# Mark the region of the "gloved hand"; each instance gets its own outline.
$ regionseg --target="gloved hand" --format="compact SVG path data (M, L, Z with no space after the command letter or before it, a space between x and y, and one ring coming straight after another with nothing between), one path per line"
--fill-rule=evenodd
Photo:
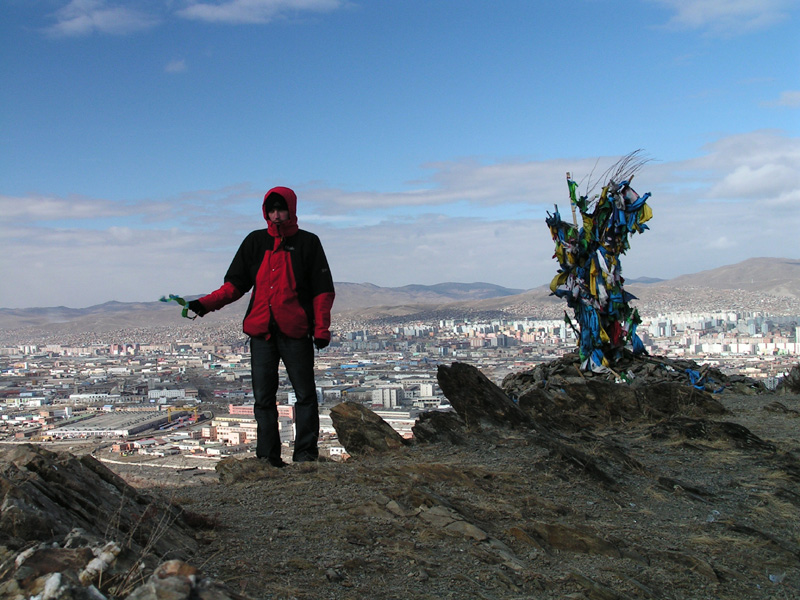
M315 347L319 350L320 350L328 346L330 342L329 340L322 338L314 338L313 342Z
M197 300L193 300L187 303L187 307L195 313L200 317L203 317L208 312L201 303Z

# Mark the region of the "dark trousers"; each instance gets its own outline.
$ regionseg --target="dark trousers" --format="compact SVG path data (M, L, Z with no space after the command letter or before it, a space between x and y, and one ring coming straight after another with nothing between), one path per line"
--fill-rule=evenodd
M276 396L279 385L278 369L280 359L283 363L296 396L295 415L296 433L293 458L303 457L318 458L319 417L313 366L314 362L314 346L311 338L293 339L277 333L267 339L254 337L250 339L252 380L254 399L254 414L257 424L257 437L256 456L277 461L281 456L281 446L278 425L278 413L276 403Z

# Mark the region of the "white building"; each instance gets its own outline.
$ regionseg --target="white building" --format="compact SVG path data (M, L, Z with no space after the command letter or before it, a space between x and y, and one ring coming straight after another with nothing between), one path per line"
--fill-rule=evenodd
M107 404L114 403L118 403L122 401L122 397L118 394L98 393L81 393L77 394L70 394L69 401L73 403L92 403L90 404L98 403Z
M162 399L169 399L184 398L186 397L184 389L158 389L154 390L148 390L148 399L152 401Z
M391 409L396 408L401 405L404 399L404 389L400 386L382 386L372 391L372 404L381 406L385 409Z

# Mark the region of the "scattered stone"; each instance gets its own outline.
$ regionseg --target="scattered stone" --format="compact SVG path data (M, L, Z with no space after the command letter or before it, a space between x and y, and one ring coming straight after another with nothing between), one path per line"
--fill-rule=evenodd
M327 569L325 575L329 582L336 583L343 581L344 577L342 573L339 570L332 568Z
M13 562L13 571L5 574L0 586L0 598L39 598L43 600L105 600L122 597L128 600L247 600L245 596L234 593L220 583L204 577L196 568L180 560L169 560L154 568L148 580L142 584L144 575L140 561L122 560L122 548L115 542L94 541L94 552L90 547L72 548L65 547L77 539L89 541L90 535L76 530L60 544L39 544L19 554Z
M534 537L541 541L540 545L544 545L557 550L563 550L587 554L602 555L618 558L622 556L620 550L613 544L605 540L589 529L581 529L554 523L547 523L536 521L529 525Z
M764 406L763 410L770 412L781 413L788 415L795 416L800 415L800 411L794 410L789 408L781 402L776 401Z
M271 465L268 460L253 457L242 459L234 457L228 457L218 462L215 469L219 477L219 481L224 484L233 484L237 483L257 481L270 478L286 477L285 470Z
M225 585L212 579L203 576L199 570L183 561L173 560L161 564L150 577L147 583L141 586L128 596L125 600L248 600L246 596L233 592Z
M650 427L649 432L651 436L657 439L671 438L669 439L682 438L696 440L700 439L712 442L726 442L739 449L750 449L768 452L773 452L777 449L774 444L763 440L744 427L735 423L710 421L703 419L694 419L687 417L675 417Z
M25 444L0 450L0 491L2 498L0 513L0 545L11 552L17 551L13 570L6 573L0 587L1 597L32 597L70 599L121 597L121 590L131 590L140 576L152 570L159 561L176 557L186 557L196 553L197 545L192 530L183 522L180 508L140 493L90 455L78 457L62 452L52 452L36 445Z
M473 524L463 520L458 520L444 527L447 532L467 537L479 541L484 541L488 539L486 532Z

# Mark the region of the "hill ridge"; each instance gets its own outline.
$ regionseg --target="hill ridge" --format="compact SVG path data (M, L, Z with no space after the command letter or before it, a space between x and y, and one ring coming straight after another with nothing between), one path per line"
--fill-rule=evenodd
M413 315L446 315L447 311L468 314L491 313L496 314L521 315L527 312L546 318L561 318L565 304L551 295L547 284L522 291L484 282L465 283L449 282L430 285L414 284L398 287L383 287L368 283L338 282L334 314L346 319L401 318ZM794 314L800 311L800 259L784 258L752 258L742 262L692 274L685 274L669 280L656 280L644 277L631 280L625 287L640 299L636 301L640 311L651 306L674 306L676 310L712 304L735 303L727 308L752 306L751 310L764 310L763 297L776 298L778 314ZM81 331L104 331L129 327L184 326L192 322L181 319L174 305L155 301L149 302L128 302L112 301L84 308L46 307L16 309L0 308L0 332L28 328L73 327ZM247 307L247 301L241 301L222 311L206 315L204 322L216 323L240 322Z

